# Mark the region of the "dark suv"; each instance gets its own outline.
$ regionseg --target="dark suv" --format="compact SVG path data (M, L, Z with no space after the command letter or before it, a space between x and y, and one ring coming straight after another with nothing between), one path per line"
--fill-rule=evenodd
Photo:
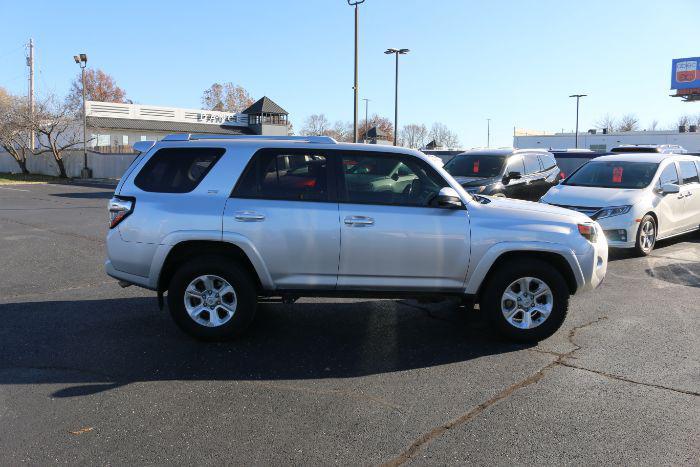
M457 155L444 165L444 169L454 177L469 193L499 197L504 197L535 201L539 200L550 188L558 183L559 168L553 155L545 150L529 149L518 150L510 149L480 149L467 151Z

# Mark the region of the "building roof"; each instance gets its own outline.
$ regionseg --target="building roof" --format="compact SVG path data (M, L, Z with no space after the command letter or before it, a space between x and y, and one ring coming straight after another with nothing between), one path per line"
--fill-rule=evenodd
M208 133L215 134L245 135L255 133L249 128L244 126L222 125L199 123L192 123L135 119L123 118L97 117L87 116L87 122L88 126L96 128L153 131L176 132Z
M288 115L288 112L286 111L268 97L264 96L251 105L246 109L241 112L244 114L279 114Z

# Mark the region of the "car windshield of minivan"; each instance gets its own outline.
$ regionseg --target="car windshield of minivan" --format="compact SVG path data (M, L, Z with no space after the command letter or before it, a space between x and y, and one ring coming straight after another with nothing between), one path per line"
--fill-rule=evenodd
M464 154L466 155L458 155L445 164L444 169L453 176L490 178L499 176L501 172L506 159L505 155Z
M647 187L651 182L658 167L658 163L619 161L593 161L584 165L563 182L564 185L609 188L638 189Z

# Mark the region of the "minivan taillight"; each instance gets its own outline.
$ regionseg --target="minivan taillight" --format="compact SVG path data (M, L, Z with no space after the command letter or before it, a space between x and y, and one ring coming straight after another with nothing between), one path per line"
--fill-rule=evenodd
M114 228L123 220L130 215L133 211L135 203L135 198L130 198L115 196L110 200L108 209L110 218L109 229Z

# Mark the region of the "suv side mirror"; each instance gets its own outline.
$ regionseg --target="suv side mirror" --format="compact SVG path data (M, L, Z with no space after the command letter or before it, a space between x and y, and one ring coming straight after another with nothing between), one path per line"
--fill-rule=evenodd
M399 174L397 173L393 173L395 174L392 174L390 178L395 181L398 181L399 177Z
M463 206L461 199L458 194L457 191L450 187L444 187L440 189L437 199L438 206L442 208L453 208L451 209L460 208Z
M676 184L670 183L666 183L661 186L660 193L664 195L678 193L680 192L680 186Z
M504 184L508 184L511 180L515 180L523 178L522 177L521 173L517 171L509 171L503 178L503 182Z

